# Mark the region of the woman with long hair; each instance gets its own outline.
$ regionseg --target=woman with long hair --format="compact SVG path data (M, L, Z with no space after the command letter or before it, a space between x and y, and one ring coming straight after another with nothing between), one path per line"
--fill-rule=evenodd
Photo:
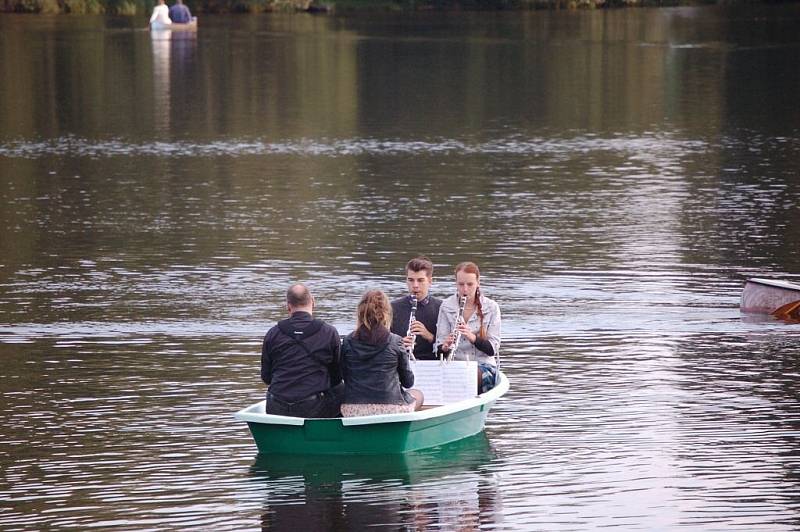
M497 359L500 347L501 317L499 307L496 302L483 295L480 288L480 270L474 262L462 262L455 268L456 293L443 301L441 305L437 322L437 335L435 347L438 353L449 356L454 347L456 353L452 353L454 360L473 360L478 362L478 393L484 393L495 386L497 375ZM460 318L455 322L459 313L460 301L466 295L466 301ZM461 336L456 347L454 345L458 332Z
M407 412L412 412L421 408L424 399L421 391L410 389L414 382L414 375L410 367L409 356L400 336L389 331L392 317L391 305L386 295L381 290L370 290L364 294L358 306L356 330L342 341L342 370L345 383L344 400L341 409L342 415L346 417Z

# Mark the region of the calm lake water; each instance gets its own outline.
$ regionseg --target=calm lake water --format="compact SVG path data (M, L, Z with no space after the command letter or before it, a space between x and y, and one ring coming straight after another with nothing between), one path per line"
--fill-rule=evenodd
M587 12L373 15L348 18L280 15L201 18L198 34L149 34L144 19L0 15L0 529L68 528L269 530L362 529L371 525L402 530L797 530L800 526L800 326L740 315L737 301L747 276L800 279L800 4L761 7L640 9ZM247 428L232 413L264 396L259 376L260 338L282 314L282 296L289 282L306 281L317 296L318 315L349 333L357 300L368 287L402 295L404 262L420 252L436 262L435 294L452 293L452 266L470 258L482 266L484 291L501 305L504 322L500 363L513 387L490 414L485 433L454 445L399 457L337 459L258 457Z

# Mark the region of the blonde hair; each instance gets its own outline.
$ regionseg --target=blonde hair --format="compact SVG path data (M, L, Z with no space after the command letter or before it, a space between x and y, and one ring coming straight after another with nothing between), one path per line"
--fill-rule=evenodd
M358 305L356 330L363 330L363 332L374 331L378 326L382 326L387 329L391 326L392 316L392 309L388 298L385 293L380 290L369 290L363 296Z

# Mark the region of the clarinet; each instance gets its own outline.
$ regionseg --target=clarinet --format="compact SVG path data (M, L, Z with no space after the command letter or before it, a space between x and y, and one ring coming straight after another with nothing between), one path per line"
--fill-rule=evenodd
M415 314L417 309L418 301L416 297L412 295L411 302L411 308L409 320L408 328L406 336L412 336L412 340L411 344L408 348L408 352L412 360L415 358L413 353L415 345L416 334L412 334L411 329L412 325L415 320Z
M457 315L455 320L454 327L457 328L459 323L463 321L463 314L465 307L467 299L466 295L461 296L460 303ZM456 329L455 338L448 357L448 361L452 360L458 348L461 339L462 333Z

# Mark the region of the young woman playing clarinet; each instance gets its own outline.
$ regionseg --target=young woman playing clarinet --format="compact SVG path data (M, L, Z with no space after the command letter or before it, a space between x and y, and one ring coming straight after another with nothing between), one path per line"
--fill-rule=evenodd
M444 356L457 360L476 360L478 364L478 394L483 393L495 387L497 373L497 359L500 347L501 319L499 307L496 302L483 295L480 289L480 272L478 266L471 262L463 262L455 268L456 293L443 301L438 315L436 345L437 352Z

